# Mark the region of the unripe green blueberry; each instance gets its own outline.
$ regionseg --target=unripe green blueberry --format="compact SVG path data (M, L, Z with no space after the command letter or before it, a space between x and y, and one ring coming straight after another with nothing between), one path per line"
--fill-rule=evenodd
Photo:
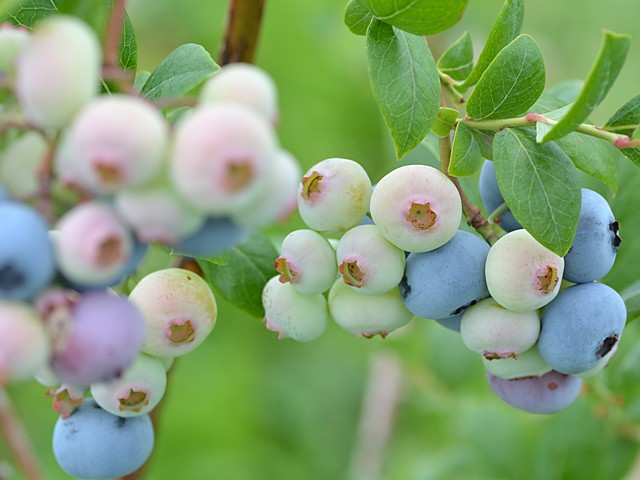
M116 192L125 187L138 187L157 177L164 166L168 133L168 126L159 111L149 103L133 96L113 95L99 97L87 104L75 118L56 156L56 168L61 178L69 183L74 183L95 194L107 194Z
M515 357L532 347L537 341L540 331L540 320L537 312L515 312L505 309L492 298L487 298L469 307L463 314L460 331L463 342L471 350L482 355L488 359L497 359Z
M348 230L340 240L336 250L338 269L345 283L356 289L361 293L372 295L383 294L398 286L403 277L405 266L405 252L386 240L376 225L360 225Z
M95 383L91 385L91 394L98 405L105 410L114 415L125 418L137 416L148 413L159 403L163 396L166 388L166 372L163 364L159 359L140 354L120 377L107 382Z
M94 31L82 21L75 17L57 15L39 23L32 35L31 41L27 45L17 59L16 72L16 93L26 118L40 127L58 129L66 125L82 106L98 93L102 61L100 44Z
M232 63L223 67L218 73L213 76L204 84L200 93L199 102L204 103L227 101L241 103L254 109L261 114L272 123L276 123L278 118L277 91L274 81L264 70L254 65L243 63Z
M167 185L154 185L149 187L137 189L129 189L118 192L115 197L115 206L119 214L136 233L138 239L143 243L160 242L174 247L181 240L196 233L204 226L205 220L204 214L194 208Z
M266 120L253 110L240 104L216 103L197 107L177 125L171 160L171 178L177 191L195 206L210 215L229 215L238 210L249 208L259 202L261 193L266 189L275 166L278 148L277 139L273 130Z
M485 266L485 274L488 289L491 295L499 304L508 309L518 312L533 311L544 306L553 300L559 292L564 266L563 258L550 251L535 240L531 234L523 229L510 232L498 240L490 249Z
M142 312L147 328L147 333L142 351L150 355L175 357L183 355L191 351L201 344L211 332L215 324L217 316L217 305L214 296L206 282L199 276L188 270L177 268L171 268L156 271L144 277L131 291L129 299Z
M39 133L31 131L26 133L11 143L3 153L0 159L0 182L12 197L18 199L26 199L36 195L39 188L38 170L43 163L49 147L44 137Z
M370 211L373 220L387 240L403 250L411 252L424 252L433 250L445 244L454 236L458 229L462 212L460 196L454 184L445 175L435 168L423 165L407 165L393 170L382 178L376 186L371 197Z
M269 181L254 203L245 207L234 210L231 214L232 218L238 225L255 228L265 226L284 219L295 210L297 189L301 176L300 166L295 158L288 151L278 150L275 159L275 167L269 178Z
M539 377L553 370L542 358L536 345L519 354L517 358L511 357L500 359L494 359L490 360L485 357L482 357L483 364L488 372L497 377L506 379L510 379L532 377Z
M368 209L371 192L371 182L364 168L355 161L341 158L331 158L322 161L310 168L304 176L298 188L297 200L299 213L307 226L312 229L323 232L343 232L359 224L364 217Z
M36 311L26 304L0 300L0 385L10 382L27 380L43 368L49 360L51 354L48 337L43 324Z
M412 319L413 315L404 305L398 289L393 289L386 293L378 295L365 295L345 284L340 277L331 288L328 299L329 308L334 321L343 329L351 333L368 338L378 335L384 338L391 332L405 325Z
M14 77L15 69L15 63L17 58L27 45L30 39L30 35L27 29L23 27L15 27L7 23L0 25L0 74L3 74L10 78Z
M281 283L277 276L269 280L263 289L262 302L265 312L264 322L267 329L277 333L279 339L289 338L301 342L308 342L319 338L324 332L329 321L329 317L326 300L322 294L306 295L300 293L289 283Z
M300 293L310 295L322 293L329 289L335 280L337 273L337 268L335 258L335 252L328 240L313 230L303 229L290 232L283 241L280 255L275 262L276 269L280 274L279 279L281 283L290 283Z

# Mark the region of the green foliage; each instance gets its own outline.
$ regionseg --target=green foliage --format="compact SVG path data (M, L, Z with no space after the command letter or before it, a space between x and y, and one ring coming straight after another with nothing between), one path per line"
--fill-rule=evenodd
M627 102L606 122L604 129L613 132L637 138L640 127L640 94ZM640 147L622 149L621 152L634 162L636 165L640 166Z
M32 28L41 20L53 14L66 14L80 17L96 30L97 34L101 37L105 37L113 0L88 1L84 0L18 0L13 7L4 11L0 17L0 21L9 21L14 24ZM137 66L137 42L132 22L126 11L119 45L119 63L126 70L135 70Z
M393 138L398 159L402 158L422 141L430 130L434 122L439 109L440 86L436 63L425 42L420 37L406 33L375 19L368 29L366 45L370 78L374 95Z
M432 127L432 131L439 137L446 137L449 135L455 124L455 122L458 116L458 111L454 109L445 107L441 107L438 112L434 123Z
M207 281L214 291L236 307L254 317L261 317L265 315L262 305L262 291L267 281L277 274L274 266L274 262L278 254L271 241L263 234L254 231L245 241L214 257L204 258L198 258L197 261L204 274Z
M625 288L620 294L624 301L627 309L628 318L628 322L635 320L640 316L640 280Z
M606 30L602 45L597 59L591 70L577 99L563 117L541 138L544 142L559 138L575 130L590 115L606 96L616 79L625 61L629 46L629 36L621 35Z
M357 35L364 36L373 17L370 11L363 6L356 0L350 0L346 8L344 18L345 25L348 27L351 32Z
M555 143L537 144L534 133L528 130L508 128L496 134L494 142L494 163L499 186L505 200L518 222L542 244L560 256L564 256L570 248L578 224L581 201L581 192L579 179L575 167L568 156Z
M465 32L462 36L451 45L442 55L439 59L437 64L439 71L457 81L461 81L467 78L473 69L473 46L469 33Z
M501 50L514 40L520 33L524 17L524 0L506 0L488 36L487 40L475 66L468 78L464 82L463 87L466 88L476 84L480 79L484 72Z
M156 100L166 98L177 98L191 91L221 68L213 60L210 55L201 45L193 44L186 44L177 48L166 57L151 74L142 88L141 93L150 100Z
M467 6L468 0L358 0L360 4L368 10L377 18L404 31L417 35L431 35L450 28L460 20Z
M467 112L470 117L476 119L500 119L513 117L526 111L531 107L543 92L546 78L544 63L540 50L536 42L529 35L520 35L498 54L482 75L476 87L469 97L467 104Z
M455 176L467 176L472 175L478 171L482 165L483 160L481 154L480 147L474 137L471 130L461 121L457 126L454 137L451 156L448 173Z

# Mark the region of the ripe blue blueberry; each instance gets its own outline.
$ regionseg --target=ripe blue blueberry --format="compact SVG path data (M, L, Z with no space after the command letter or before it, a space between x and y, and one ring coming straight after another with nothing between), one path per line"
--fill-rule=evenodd
M476 235L463 231L458 231L450 241L435 250L419 253L412 253L407 257L405 275L400 285L400 292L408 309L419 317L431 319L441 319L454 316L462 312L469 306L489 296L485 279L485 262L490 249L489 245Z
M89 399L67 419L59 418L55 426L53 436L53 450L56 460L66 473L76 478L97 479L115 478L130 474L144 464L153 449L154 439L153 426L148 415L129 418L122 418L111 414L100 408L93 399Z
M0 207L0 299L9 300L28 300L45 288L51 280L55 272L55 267L53 249L49 239L47 225L37 212L30 207L16 202L1 202Z
M194 256L213 256L241 242L247 237L249 230L236 224L228 217L208 217L203 227L196 233L184 239L175 247L175 251L185 255Z
M607 363L616 350L626 321L626 308L623 300L615 290L601 283L588 283L575 285L564 290L545 308L541 318L542 326L538 346L541 355L552 368L566 374L577 374L589 371L603 363Z
M479 191L483 202L488 212L492 212L505 202L503 197L499 189L496 177L494 165L492 161L485 161L482 167L479 179ZM509 231L517 230L523 228L508 209L499 216L499 224L504 230Z
M618 234L619 224L615 219L609 205L605 199L596 192L588 189L582 189L582 201L579 224L571 247L565 257L565 263L564 278L575 283L585 283L600 279L609 272L613 265L621 240Z
M506 403L518 409L531 413L548 414L557 412L567 407L577 399L582 385L582 379L563 374L556 371L552 371L539 377L518 378L510 380L497 377L487 372L487 378L490 386L494 393Z

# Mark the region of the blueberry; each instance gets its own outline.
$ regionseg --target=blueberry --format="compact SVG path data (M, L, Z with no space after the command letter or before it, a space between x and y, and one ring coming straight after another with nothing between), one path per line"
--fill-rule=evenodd
M53 450L55 458L65 472L74 477L90 479L104 479L124 476L133 472L143 465L151 453L154 442L154 433L152 424L148 415L131 418L123 418L112 415L99 407L93 399L89 399L67 419L59 418L55 426L53 436Z
M565 265L564 278L575 283L585 283L600 279L609 272L614 263L617 251L621 241L618 235L619 224L615 219L608 203L600 194L588 189L582 189L582 202L578 227L571 247L565 257Z
M506 403L518 409L531 413L555 413L567 407L577 399L582 385L582 379L563 374L556 371L552 371L539 377L533 377L514 379L510 380L497 377L487 372L487 378L490 386L494 393Z
M185 255L194 256L212 256L232 247L241 242L247 237L249 230L236 224L228 217L209 217L205 222L204 226L196 233L184 239L175 247L175 251Z
M479 236L463 231L458 231L448 243L432 251L419 253L412 253L407 257L405 275L400 285L400 292L408 309L419 317L431 319L441 319L457 315L476 302L489 296L485 279L485 261L490 248Z
M575 285L564 290L545 308L541 318L542 326L538 346L541 355L552 368L566 374L577 374L589 371L601 364L606 364L615 352L626 321L626 308L623 300L615 290L601 283L588 283Z
M1 202L0 207L0 299L11 300L28 300L45 288L51 280L55 272L53 248L50 242L46 223L35 210L25 205L15 202Z
M485 161L482 167L479 179L479 191L483 202L488 212L492 212L504 203L504 199L499 189L496 177L494 165L492 161ZM509 231L517 230L523 228L508 209L499 216L500 220L499 224L504 230Z
M442 326L453 331L460 332L463 313L458 314L451 317L441 319L437 319L436 322Z

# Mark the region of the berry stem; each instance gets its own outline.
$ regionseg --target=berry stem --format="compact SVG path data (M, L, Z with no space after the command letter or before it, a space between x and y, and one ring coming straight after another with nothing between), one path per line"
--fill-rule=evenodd
M480 209L473 204L466 195L461 186L457 178L448 174L448 170L451 156L451 139L448 134L446 137L439 139L440 145L440 166L441 170L454 184L461 198L462 208L464 214L468 225L475 229L491 246L498 240L497 232L493 227L482 214Z
M40 480L45 479L43 475L27 434L19 418L11 405L10 399L5 390L0 388L0 428L13 455L26 480Z
M462 122L468 127L473 129L498 131L507 128L532 126L539 122L551 125L555 125L558 122L536 113L529 113L522 117L494 120L474 120L467 118L458 119L456 123ZM605 127L600 127L588 124L581 124L575 130L576 132L605 140L610 142L616 147L621 149L628 148L632 148L640 146L640 140L635 140L628 136L619 134L606 130Z
M487 219L489 223L494 224L500 222L496 222L496 218L497 218L503 213L508 210L508 206L507 206L506 202L504 202L498 206L493 212L491 212Z
M230 0L226 30L220 56L220 64L225 65L229 63L238 62L252 63L255 55L256 47L264 9L265 0Z
M458 105L462 105L466 103L466 99L455 87L456 85L460 85L460 82L455 81L454 79L438 70L439 75L440 77L441 85L446 92L453 98L454 103Z

